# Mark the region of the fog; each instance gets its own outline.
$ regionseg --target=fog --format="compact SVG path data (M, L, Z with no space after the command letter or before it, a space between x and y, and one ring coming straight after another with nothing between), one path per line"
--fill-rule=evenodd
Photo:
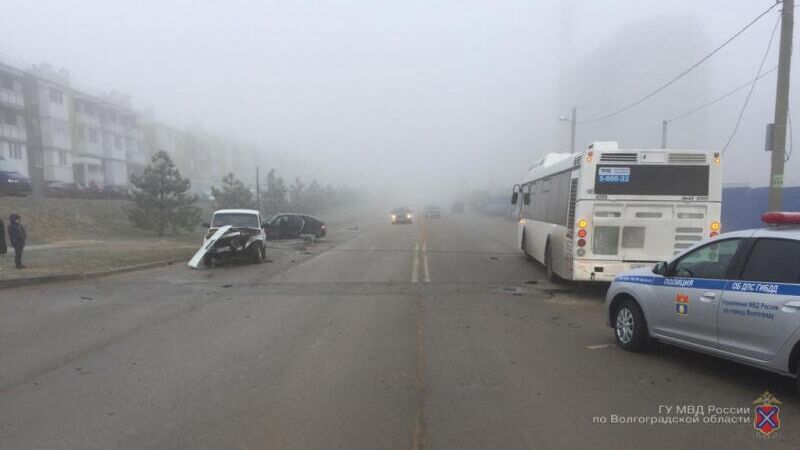
M137 110L153 110L158 118L179 127L195 123L210 131L261 145L266 158L285 160L287 178L319 179L325 183L360 185L417 198L459 195L469 189L504 188L519 180L532 160L550 151L569 151L569 124L558 119L577 106L579 122L601 116L630 103L675 76L732 35L771 4L772 0L744 1L715 0L569 1L302 1L281 2L140 0L135 2L36 0L13 0L0 17L0 53L31 63L46 62L69 70L73 79L83 84L129 94ZM577 126L577 144L580 149L595 140L618 140L622 147L659 147L662 122L713 99L754 78L779 12L777 8L701 67L643 105L608 120ZM724 158L725 182L764 186L768 178L769 154L763 151L765 125L773 119L775 73L758 82L739 130ZM747 89L713 106L670 124L669 146L720 150L732 132ZM797 157L786 166L786 185L800 184ZM777 64L777 37L764 68Z

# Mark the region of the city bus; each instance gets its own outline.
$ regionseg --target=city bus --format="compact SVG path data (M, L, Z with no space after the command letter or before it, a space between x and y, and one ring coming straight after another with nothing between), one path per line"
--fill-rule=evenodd
M620 149L616 142L595 142L581 153L550 153L531 165L523 182L513 187L512 204L519 205L517 246L525 256L545 265L550 280L610 281L622 271L654 264L664 260L703 239L715 236L721 232L720 216L722 187L720 153L707 151L666 149Z

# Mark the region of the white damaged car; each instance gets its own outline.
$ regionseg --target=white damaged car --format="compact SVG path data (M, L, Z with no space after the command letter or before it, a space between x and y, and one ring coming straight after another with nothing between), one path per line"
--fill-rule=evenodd
M249 257L255 263L260 263L266 259L266 234L264 230L268 225L262 219L259 211L243 209L228 209L214 211L211 222L203 224L209 228L202 246L190 261L189 266L197 269L201 263L206 267L212 267L215 260L238 256Z

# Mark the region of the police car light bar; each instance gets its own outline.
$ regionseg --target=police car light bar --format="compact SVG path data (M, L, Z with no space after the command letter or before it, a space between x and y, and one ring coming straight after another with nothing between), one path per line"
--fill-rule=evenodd
M789 224L800 225L800 212L767 212L762 215L762 222L772 225L778 225Z

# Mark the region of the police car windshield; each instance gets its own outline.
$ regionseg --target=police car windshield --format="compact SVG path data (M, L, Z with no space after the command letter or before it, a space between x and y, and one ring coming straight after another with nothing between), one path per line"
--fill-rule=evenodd
M211 226L213 228L218 228L227 225L240 228L259 228L258 217L254 214L232 213L224 213L220 214L215 214L212 221Z

